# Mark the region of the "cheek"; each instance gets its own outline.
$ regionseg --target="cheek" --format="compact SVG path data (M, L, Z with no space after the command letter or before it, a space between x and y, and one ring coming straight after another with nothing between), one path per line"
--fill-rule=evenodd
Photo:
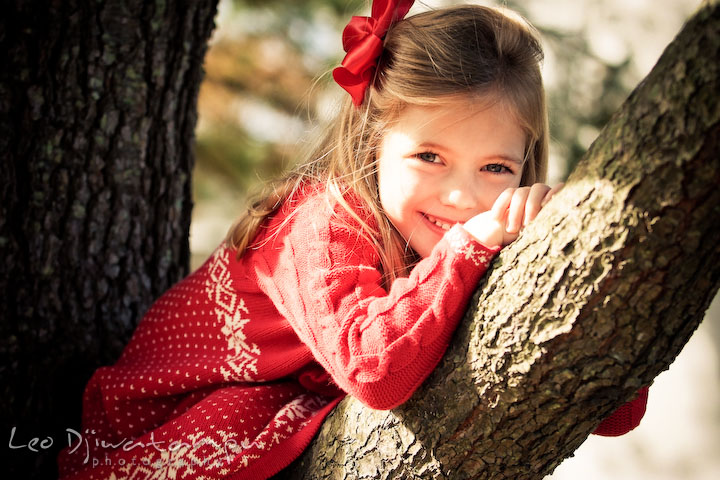
M509 188L517 188L520 183L520 176L513 176L512 178L500 179L487 178L487 177L479 179L476 187L476 191L479 192L480 206L481 211L485 211L490 210L497 199L502 193L504 191Z
M416 174L404 166L402 159L389 159L379 164L378 175L380 202L384 209L388 212L392 212L397 213L411 200L417 196L419 182Z
M380 205L386 213L392 213L397 202L396 195L397 197L396 186L394 180L395 175L393 165L386 159L379 160L377 176Z
M382 208L388 215L393 213L395 204L397 203L395 198L394 193L390 187L389 189L389 182L383 182L381 181L379 185L379 196L380 204Z
M385 181L381 181L379 190L380 202L383 209L394 221L402 220L403 212L412 196L407 189L407 184L400 179L397 175L390 175L385 177Z

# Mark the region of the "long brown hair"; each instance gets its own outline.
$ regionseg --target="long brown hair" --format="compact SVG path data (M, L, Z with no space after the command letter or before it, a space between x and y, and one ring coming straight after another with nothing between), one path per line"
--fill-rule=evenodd
M329 197L347 210L360 223L360 233L376 246L387 287L398 276L406 275L417 258L384 214L377 194L376 154L383 132L407 105L437 105L459 98L484 101L502 101L527 134L526 152L521 185L528 185L544 180L547 168L548 132L545 97L540 71L543 55L537 33L527 22L507 15L498 9L473 5L465 5L424 12L402 20L390 28L384 40L384 47L372 85L367 89L362 107L356 108L349 97L345 100L337 119L306 161L278 181L267 186L250 200L249 206L230 230L227 241L241 255L250 247L260 224L302 185L308 182L323 182ZM375 221L373 227L354 212L345 199L349 190L364 200Z

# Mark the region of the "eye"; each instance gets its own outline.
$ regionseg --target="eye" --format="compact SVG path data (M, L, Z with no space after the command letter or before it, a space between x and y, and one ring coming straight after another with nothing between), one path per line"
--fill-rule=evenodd
M481 170L487 171L494 174L502 174L507 173L511 174L513 173L512 169L502 164L489 164L483 167Z
M424 162L431 163L440 163L440 159L438 155L432 152L422 152L417 154L416 153L415 157Z

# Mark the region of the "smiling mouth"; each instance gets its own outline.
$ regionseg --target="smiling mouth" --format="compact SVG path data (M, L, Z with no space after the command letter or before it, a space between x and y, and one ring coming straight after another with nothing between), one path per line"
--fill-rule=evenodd
M445 221L433 216L428 214L424 214L424 217L431 223L435 225L445 231L448 231L455 224L453 223L448 223Z

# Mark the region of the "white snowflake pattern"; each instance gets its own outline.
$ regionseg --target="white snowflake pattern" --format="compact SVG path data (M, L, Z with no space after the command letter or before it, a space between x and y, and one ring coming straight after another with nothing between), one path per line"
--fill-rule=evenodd
M477 266L487 266L493 257L481 248L479 248L471 241L466 237L457 229L452 229L446 234L445 238L453 250L457 253L472 261Z
M261 352L256 344L248 342L244 329L248 322L250 322L249 311L243 299L239 297L232 287L232 281L229 269L230 252L225 248L220 248L215 253L209 267L209 277L205 282L205 290L211 303L215 305L214 311L223 325L221 331L225 336L230 352L226 360L228 368L221 366L220 371L226 381L260 381L257 377L257 358Z
M235 438L238 434L217 430L210 434L200 431L188 436L187 441L181 441L171 443L165 448L148 449L146 455L137 461L127 461L110 477L119 480L179 480L187 478L198 480L216 478L215 472L226 470L228 465L234 457L234 448L237 444Z

